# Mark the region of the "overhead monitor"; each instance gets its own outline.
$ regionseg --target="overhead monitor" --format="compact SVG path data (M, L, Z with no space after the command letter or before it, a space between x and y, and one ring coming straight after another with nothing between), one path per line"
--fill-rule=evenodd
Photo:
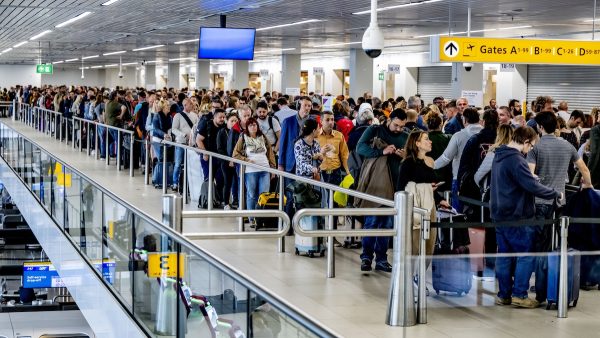
M63 287L65 286L57 271L54 267L51 262L25 262L23 265L23 288L52 288Z
M200 27L200 33L198 55L198 59L214 59L237 60L252 60L254 57L255 38L256 30L252 28L226 28Z

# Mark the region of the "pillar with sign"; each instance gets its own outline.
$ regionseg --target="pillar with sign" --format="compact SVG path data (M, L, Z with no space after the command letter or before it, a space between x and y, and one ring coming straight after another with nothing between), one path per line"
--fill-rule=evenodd
M528 70L527 65L519 64L502 64L497 75L497 83L501 83L502 85L497 87L496 99L499 106L506 105L507 107L511 99L517 99L520 101L524 98L527 92Z
M210 70L210 61L206 60L196 60L196 70L195 74L196 86L195 84L196 89L210 89L210 81L211 77Z
M241 91L243 88L247 88L249 85L249 62L246 60L240 60L236 61L233 61L233 69L231 79L231 86L230 88L234 90L237 89Z
M296 88L299 93L300 85L301 61L300 54L282 54L282 70L281 87L281 91L285 93L291 91L296 92Z
M372 93L374 86L374 60L367 56L365 52L361 49L350 49L350 96L356 99L361 96L366 92Z
M452 70L451 89L453 98L459 98L466 92L471 94L466 94L472 97L469 101L469 105L483 108L483 63L474 63L469 67L465 67L464 63L452 63ZM480 97L479 93L481 93L481 99Z

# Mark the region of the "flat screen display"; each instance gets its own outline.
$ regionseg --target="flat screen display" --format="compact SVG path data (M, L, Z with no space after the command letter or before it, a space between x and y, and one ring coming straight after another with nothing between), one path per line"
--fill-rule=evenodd
M200 32L198 56L199 59L216 59L239 60L252 60L254 56L255 34L255 29L250 28L246 29L234 28L223 28L201 27Z
M57 271L54 267L51 262L25 262L23 268L23 288L56 288L65 286Z

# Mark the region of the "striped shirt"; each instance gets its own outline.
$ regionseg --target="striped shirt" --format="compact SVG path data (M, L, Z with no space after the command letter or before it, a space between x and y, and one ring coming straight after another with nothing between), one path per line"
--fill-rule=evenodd
M570 163L575 162L580 158L575 148L567 141L561 138L558 138L553 135L543 135L539 141L527 155L527 162L536 165L534 174L538 176L541 184L554 189L564 194L565 190L565 185L568 180L568 170ZM535 204L552 204L554 200L547 200L536 198ZM559 201L560 205L564 205L565 201L563 194L563 200Z

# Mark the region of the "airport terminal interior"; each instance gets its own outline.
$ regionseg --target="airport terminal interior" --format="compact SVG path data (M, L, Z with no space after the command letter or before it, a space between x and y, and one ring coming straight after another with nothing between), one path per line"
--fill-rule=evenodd
M600 337L600 48L596 0L550 1L418 0L178 0L0 0L0 338L182 337L280 338L297 337L499 337Z

